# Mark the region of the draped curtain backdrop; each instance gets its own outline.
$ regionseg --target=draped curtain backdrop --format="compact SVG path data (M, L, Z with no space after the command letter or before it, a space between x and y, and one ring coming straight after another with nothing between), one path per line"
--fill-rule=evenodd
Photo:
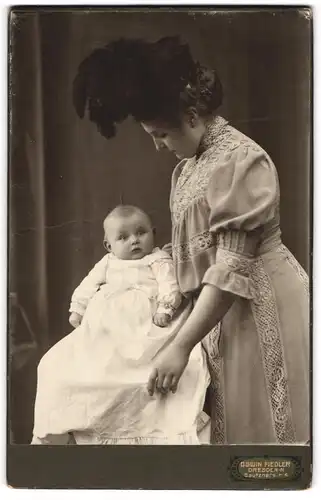
M102 219L121 199L126 203L137 204L150 213L157 229L157 242L160 246L170 240L170 220L168 205L171 173L176 161L168 152L156 153L151 140L138 125L129 120L121 126L115 139L108 141L99 135L91 123L79 120L72 106L71 87L78 64L91 50L119 37L141 37L152 40L168 35L179 35L190 44L194 56L203 63L217 68L224 86L225 100L221 112L234 125L262 145L274 160L279 174L281 187L281 210L283 239L303 266L309 271L310 149L311 107L310 79L311 57L311 22L304 10L239 10L208 13L200 12L164 12L156 8L149 12L122 9L118 12L107 11L63 10L45 11L39 10L13 13L11 20L10 117L10 253L9 290L13 305L9 319L9 329L17 346L31 336L38 346L36 355L27 357L22 367L14 372L11 392L10 419L15 442L28 442L31 436L36 364L41 354L68 332L68 309L71 292L102 254ZM19 314L24 320L16 321Z

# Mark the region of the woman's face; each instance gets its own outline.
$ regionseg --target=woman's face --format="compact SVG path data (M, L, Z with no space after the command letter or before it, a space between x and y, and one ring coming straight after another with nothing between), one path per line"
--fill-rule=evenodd
M159 122L146 122L142 123L142 126L147 133L152 137L157 150L166 149L175 154L180 159L190 158L195 155L201 139L205 130L204 124L200 120L196 120L192 125L187 119L183 119L180 126L176 128L171 128Z

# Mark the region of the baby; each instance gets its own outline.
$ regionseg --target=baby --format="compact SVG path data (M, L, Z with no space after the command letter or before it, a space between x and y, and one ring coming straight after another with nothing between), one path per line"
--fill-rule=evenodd
M198 444L197 426L200 420L209 378L205 359L200 344L193 350L188 364L175 393L149 395L146 386L154 358L176 335L190 312L190 305L183 302L175 276L173 262L168 254L154 246L155 231L149 218L141 209L131 206L118 206L104 220L104 245L108 252L94 267L72 294L70 309L70 322L76 329L48 351L39 364L33 444L69 444L71 437L78 444Z
M110 252L119 259L124 260L134 260L141 259L154 251L154 243L155 231L147 214L138 208L130 206L118 206L108 215L104 221L104 245L107 251ZM174 275L173 270L168 276L167 286L171 281L173 288L171 296L172 301L160 302L157 310L153 318L154 323L160 327L164 327L168 325L175 310L179 305L181 300L181 296ZM81 322L83 315L83 309L80 313L78 294L81 290L81 286L75 293L73 297L70 309L71 313L69 321L74 328L78 327ZM159 257L164 257L164 254L159 253ZM168 260L168 256L165 256L165 260Z

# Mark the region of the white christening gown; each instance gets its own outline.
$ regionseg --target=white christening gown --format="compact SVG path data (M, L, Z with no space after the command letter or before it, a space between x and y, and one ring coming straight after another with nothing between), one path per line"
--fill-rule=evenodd
M202 410L209 378L205 356L200 343L192 351L189 362L180 380L176 393L148 395L147 384L154 356L173 339L190 313L190 305L181 301L181 295L175 278L173 264L168 254L156 248L152 254L138 260L120 260L110 253L103 257L74 292L69 310L83 315L81 325L51 348L43 357L38 368L38 382L35 406L35 418L32 444L66 444L70 442L70 435L77 444L192 444L207 443L207 437L200 439L200 429L210 424ZM151 320L156 311L169 313L173 319L166 328L157 327Z

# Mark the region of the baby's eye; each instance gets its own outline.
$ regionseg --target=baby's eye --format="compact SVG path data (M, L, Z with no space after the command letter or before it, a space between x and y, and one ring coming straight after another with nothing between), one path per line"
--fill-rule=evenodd
M124 235L120 235L118 239L121 240L125 240L126 238L126 236Z
M146 232L145 230L141 229L137 231L137 235L140 236L144 235Z

